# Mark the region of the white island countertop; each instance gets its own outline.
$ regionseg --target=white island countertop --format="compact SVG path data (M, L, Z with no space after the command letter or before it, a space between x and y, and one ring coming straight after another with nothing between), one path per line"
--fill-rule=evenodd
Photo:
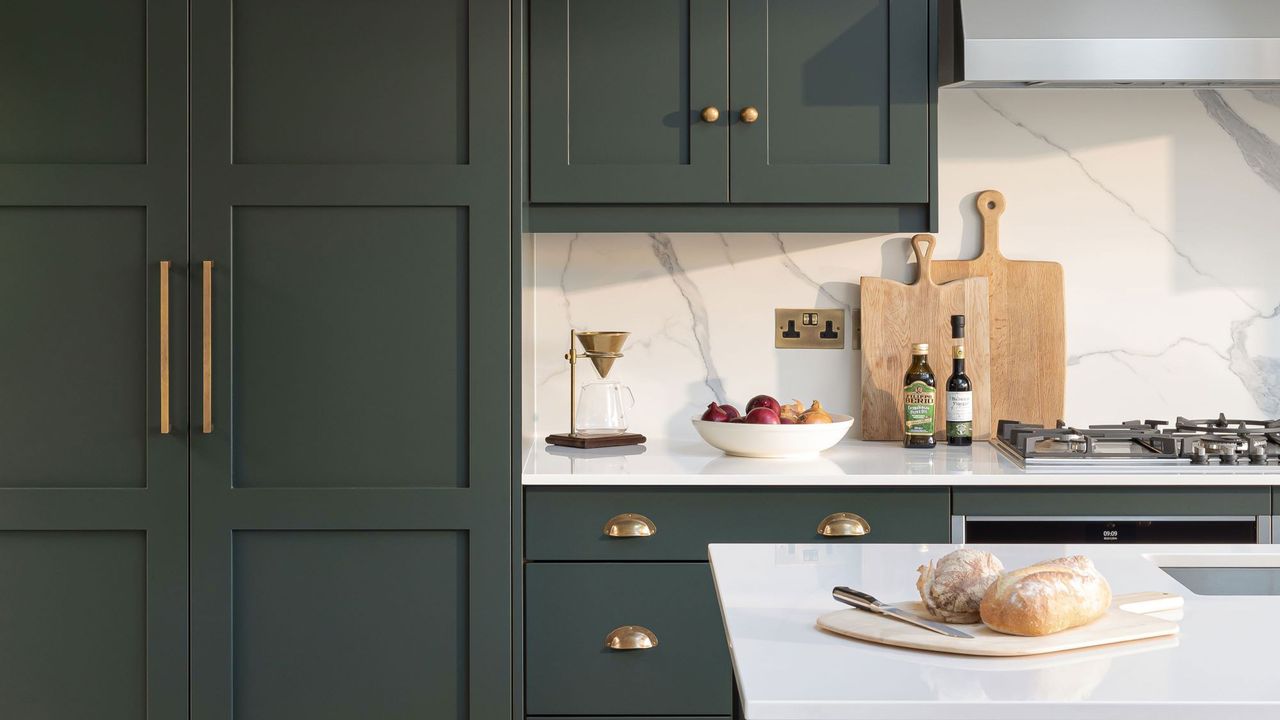
M1181 465L1032 467L1022 468L984 441L967 448L942 445L932 450L903 449L898 443L846 440L816 457L801 459L759 459L728 456L698 440L652 440L644 446L579 450L533 443L525 462L521 479L524 485L703 486L728 485L757 486L803 485L812 486L1028 486L1071 485L1075 486L1280 485L1280 466L1201 466Z
M1179 720L1280 718L1280 596L1200 596L1192 593L1160 569L1159 565L1210 566L1225 564L1280 567L1280 551L1266 546L1009 545L971 546L992 551L1011 569L1066 554L1090 555L1117 594L1145 591L1170 591L1186 598L1175 636L1025 658L968 657L888 647L840 637L815 628L816 617L844 607L830 598L832 586L849 585L891 603L915 598L916 566L958 547L951 545L741 545L711 544L710 557L746 720Z

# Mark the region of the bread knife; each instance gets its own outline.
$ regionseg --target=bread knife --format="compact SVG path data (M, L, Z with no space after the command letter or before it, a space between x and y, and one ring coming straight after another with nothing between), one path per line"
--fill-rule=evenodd
M973 636L948 625L938 622L922 618L896 607L883 603L871 595L842 586L833 587L832 597L838 601L862 610L884 615L891 618L947 636L963 639L973 639Z

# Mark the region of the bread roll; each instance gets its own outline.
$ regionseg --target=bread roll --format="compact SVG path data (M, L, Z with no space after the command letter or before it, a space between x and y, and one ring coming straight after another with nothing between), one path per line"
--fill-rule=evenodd
M992 629L1004 633L1027 636L1042 636L1092 622L1106 612L1111 602L1111 593L1108 583L1086 556L1073 556L1047 561L1004 574L989 588L980 605L981 620Z
M945 622L956 623L975 623L979 621L979 605L989 586L997 580L1004 569L999 559L990 553L962 547L938 559L936 567L933 560L926 566L920 566L917 586L922 602L930 613Z

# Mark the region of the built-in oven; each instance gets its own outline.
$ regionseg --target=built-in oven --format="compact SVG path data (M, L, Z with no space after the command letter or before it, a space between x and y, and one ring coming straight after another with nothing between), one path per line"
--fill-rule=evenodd
M1280 543L1280 528L1271 516L975 516L952 516L952 543L964 543L1129 544L1259 544Z

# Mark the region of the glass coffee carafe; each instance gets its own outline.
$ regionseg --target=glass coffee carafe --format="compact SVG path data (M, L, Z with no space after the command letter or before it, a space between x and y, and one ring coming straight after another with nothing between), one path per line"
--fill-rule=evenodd
M627 430L627 414L634 406L634 396L629 387L616 380L602 379L587 384L582 388L578 398L575 433L584 436L597 436L621 434Z

